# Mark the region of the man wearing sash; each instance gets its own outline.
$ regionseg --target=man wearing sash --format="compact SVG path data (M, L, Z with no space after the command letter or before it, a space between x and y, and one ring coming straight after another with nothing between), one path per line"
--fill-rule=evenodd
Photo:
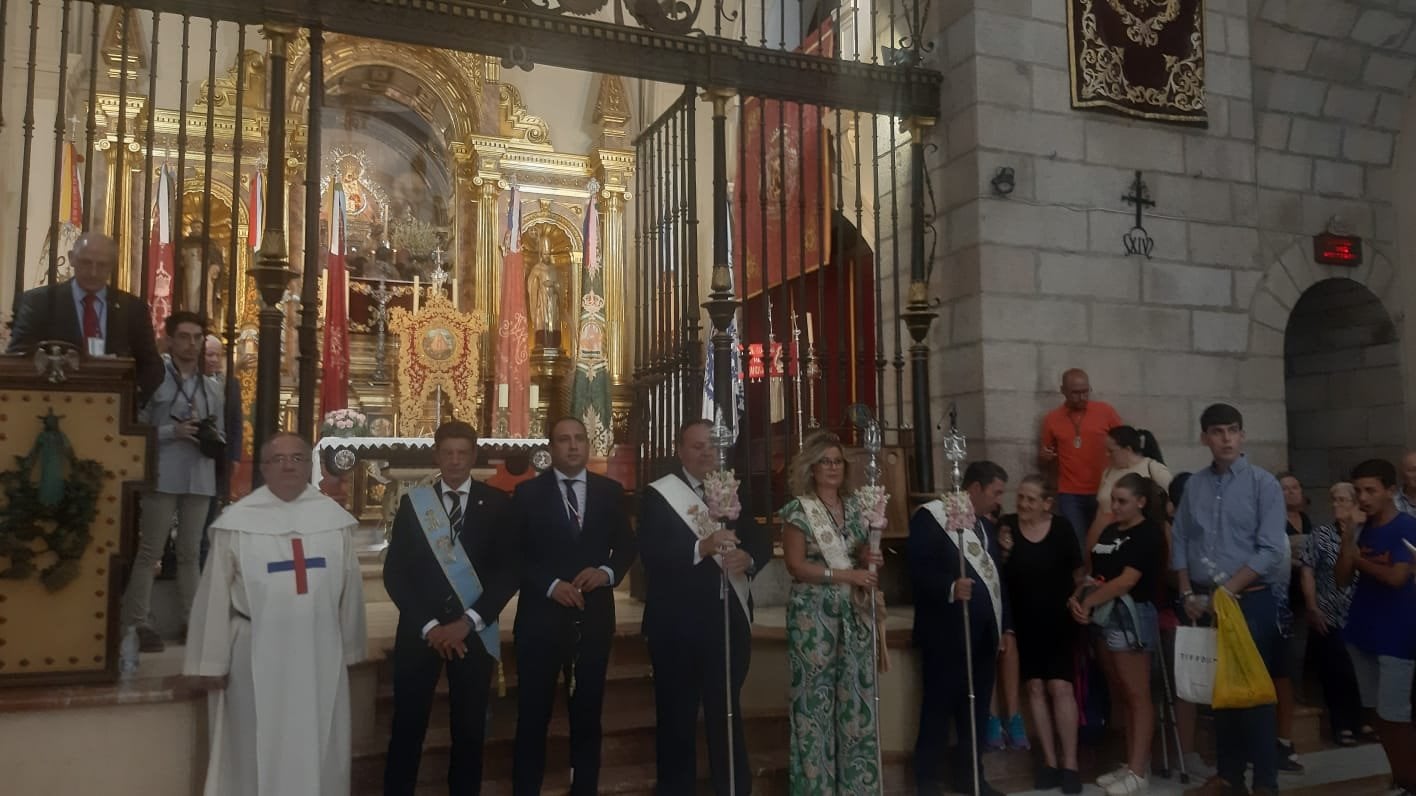
M450 793L463 796L480 792L489 685L494 665L500 654L497 618L517 587L518 575L514 513L507 495L470 477L477 455L477 433L464 421L448 421L435 431L434 458L440 473L435 485L415 487L402 500L394 521L384 569L384 584L399 613L393 656L394 715L385 771L385 795L412 796L417 786L420 757L435 688L445 665L448 678L452 744L448 780Z
M351 788L351 720L347 666L364 659L366 646L361 572L350 534L358 523L348 512L310 486L311 446L295 434L283 433L272 436L259 450L259 465L266 484L224 511L212 524L209 557L196 590L185 651L184 674L216 680L208 705L210 749L204 796L249 796L253 794L300 794L310 796L347 796Z
M922 506L911 519L907 550L915 600L914 644L921 656L923 696L915 754L915 768L919 794L932 795L945 791L936 764L947 742L952 724L958 742L951 756L952 791L973 793L973 772L980 772L979 794L997 794L996 790L981 780L982 762L977 746L971 750L971 720L979 738L983 738L994 681L997 655L1010 643L1011 623L997 562L1002 559L993 530L985 517L998 507L1008 479L1005 470L991 461L979 461L968 465L962 485L978 518L973 528L961 534L949 528L943 502L937 499ZM970 716L968 694L966 644L972 651L974 710ZM963 612L968 610L970 634L966 643ZM967 569L967 576L960 578L960 556Z
M521 593L515 623L518 698L518 717L515 742L514 791L519 796L538 796L542 791L546 752L546 735L560 673L565 672L569 694L570 750L573 796L594 796L598 791L601 744L601 720L604 685L615 626L614 586L627 574L635 555L635 541L624 507L623 487L616 481L586 470L590 441L583 421L569 416L555 423L550 434L551 469L518 485L513 500L521 524L520 545L522 568Z
M694 793L697 787L696 758L697 716L702 705L713 786L719 795L729 793L727 699L731 697L733 708L732 744L737 794L750 794L751 780L743 734L739 694L749 666L751 607L749 578L772 559L770 541L750 518L742 518L711 534L701 530L697 517L708 510L702 494L703 480L717 463L710 441L711 422L700 419L687 422L677 434L679 468L651 484L643 494L638 528L640 552L648 581L643 626L654 670L656 710L657 794L671 796ZM731 693L725 693L725 646L722 599L730 600ZM728 596L721 593L722 572L728 573L731 584Z

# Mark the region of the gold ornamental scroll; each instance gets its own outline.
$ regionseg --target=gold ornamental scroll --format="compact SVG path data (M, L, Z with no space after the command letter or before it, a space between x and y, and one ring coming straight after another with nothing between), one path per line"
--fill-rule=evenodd
M440 386L445 400L451 405L453 417L475 423L481 399L482 340L488 328L485 314L479 311L465 313L455 309L440 288L427 292L416 315L398 306L390 311L389 331L398 336L397 356L398 366L397 378L400 424L405 429L419 428L424 420L428 401Z
M136 409L134 365L130 359L84 359L57 384L38 372L35 357L0 356L0 479L6 484L0 499L0 550L19 544L33 556L25 567L13 553L0 556L0 685L41 685L114 681L118 675L119 612L123 564L134 553L139 488L153 479L153 431L132 421ZM67 524L63 528L45 517L37 502L16 491L21 478L37 487L44 461L57 462L64 481L61 505L73 513L59 514ZM74 458L53 455L52 434L37 446L48 419L68 440ZM49 447L27 471L18 460L40 447ZM88 518L83 508L97 487L86 535L73 533ZM29 536L37 528L45 535L39 539Z

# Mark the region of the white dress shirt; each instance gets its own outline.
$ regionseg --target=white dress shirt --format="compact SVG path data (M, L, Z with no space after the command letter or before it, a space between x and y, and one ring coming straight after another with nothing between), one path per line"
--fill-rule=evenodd
M440 500L445 511L451 514L448 496L455 495L459 506L462 511L464 527L467 521L467 513L471 479L469 478L456 488L441 479L438 485L441 496ZM487 626L480 615L469 607L465 613L472 623L475 631L480 632ZM424 625L421 632L425 639L429 631L441 623L434 619Z
M552 469L556 482L556 487L559 494L568 519L573 524L583 527L583 519L586 511L587 481L586 470L581 470L578 474L573 476L565 474L557 469ZM565 492L567 480L575 495L579 513L579 518L571 509L570 502L566 499ZM608 584L612 585L615 581L615 573L609 566L604 565L597 568L606 573L609 579ZM554 579L546 591L546 596L550 598L561 579Z

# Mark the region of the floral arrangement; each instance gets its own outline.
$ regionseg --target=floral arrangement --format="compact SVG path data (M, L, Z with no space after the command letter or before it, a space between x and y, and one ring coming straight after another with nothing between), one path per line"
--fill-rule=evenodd
M974 528L977 521L972 502L966 493L956 491L944 495L943 500L948 526L945 530L950 531L968 530Z
M713 518L720 520L736 520L740 515L742 508L738 493L739 482L732 470L726 469L709 472L703 482L704 499Z
M369 427L367 415L351 409L339 409L327 413L324 417L321 432L321 436L352 437L360 437L369 436Z
M856 491L864 518L871 529L882 529L887 526L886 513L888 501L888 495L884 485L866 485Z

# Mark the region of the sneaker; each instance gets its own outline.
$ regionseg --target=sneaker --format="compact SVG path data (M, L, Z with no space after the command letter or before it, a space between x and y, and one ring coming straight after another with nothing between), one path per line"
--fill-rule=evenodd
M1061 789L1063 794L1081 794L1083 791L1083 787L1078 770L1064 769L1061 772Z
M1300 761L1292 742L1285 743L1277 742L1278 769L1280 773L1298 775L1304 774L1305 769Z
M1127 773L1129 773L1129 769L1127 765L1123 763L1111 771L1100 776L1095 780L1095 784L1099 787L1104 789L1118 780Z
M153 653L165 651L165 645L158 633L150 627L141 624L136 627L141 652L146 653Z
M1215 775L1216 770L1205 762L1202 756L1197 752L1192 751L1185 753L1183 760L1185 773L1198 780L1206 780Z
M1148 780L1126 767L1120 777L1104 788L1105 796L1130 796L1134 794L1145 794L1148 789Z
M987 723L984 741L985 748L989 750L1001 750L1005 748L1002 725L1000 719L994 716L990 716Z
M1026 733L1022 715L1014 714L1009 720L1007 728L1007 743L1009 748L1017 750L1030 750L1030 745Z
M1343 730L1338 733L1336 740L1337 745L1341 747L1350 747L1355 746L1358 742L1354 733L1350 730Z
M1061 770L1055 767L1047 766L1039 766L1036 772L1034 780L1034 790L1052 790L1060 787L1062 780Z

